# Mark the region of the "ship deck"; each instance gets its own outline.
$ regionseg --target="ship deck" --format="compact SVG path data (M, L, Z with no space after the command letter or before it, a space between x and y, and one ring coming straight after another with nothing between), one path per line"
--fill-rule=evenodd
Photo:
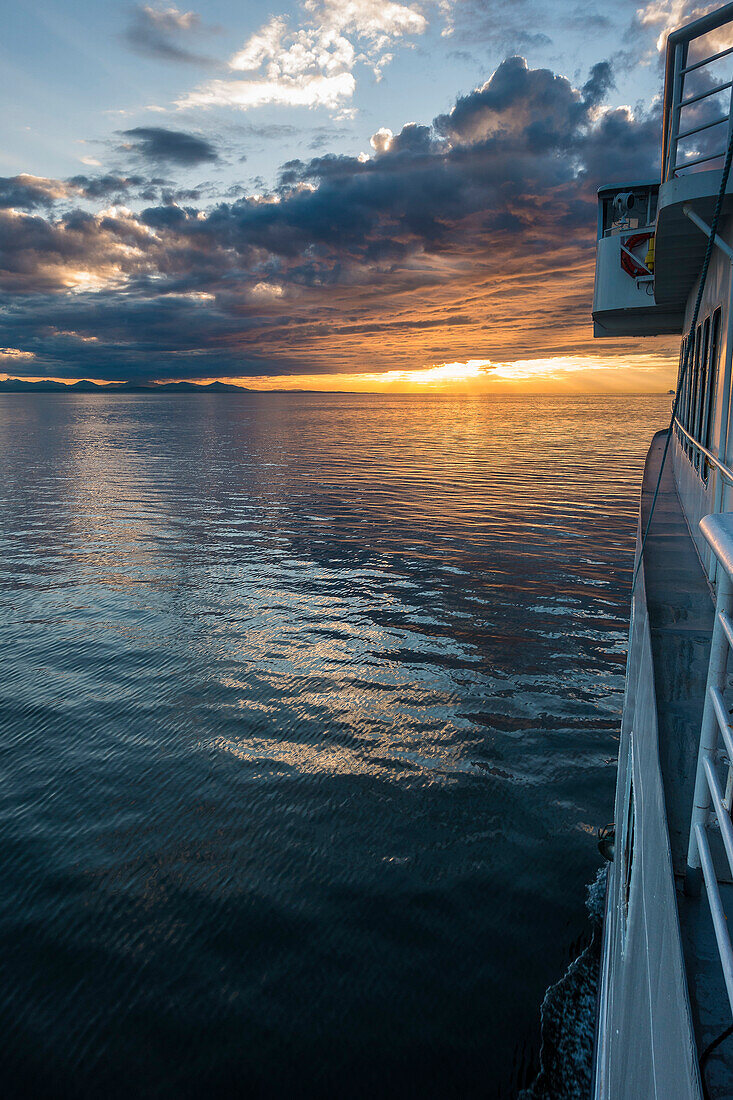
M658 500L644 553L644 568L654 670L660 759L689 996L699 1054L731 1024L731 1016L706 895L694 899L684 895L683 886L697 756L714 611L713 598L677 495L670 453L665 464ZM710 1096L716 1100L733 1097L733 1034L708 1056L705 1074ZM646 527L667 433L662 431L655 436L645 466L641 500L642 530ZM733 884L719 852L714 853L725 911L733 918Z

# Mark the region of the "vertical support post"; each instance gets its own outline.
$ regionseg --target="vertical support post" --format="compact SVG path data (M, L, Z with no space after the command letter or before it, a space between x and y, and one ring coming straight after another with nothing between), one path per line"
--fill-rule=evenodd
M733 606L733 584L726 568L720 568L719 575L716 611L711 643L710 656L698 756L692 816L688 849L685 891L692 896L699 895L702 885L701 862L696 827L705 828L710 806L710 793L704 766L706 755L714 756L719 736L718 725L710 689L714 687L720 690L724 689L729 648L728 641L719 616L720 610L729 614Z
M680 126L681 102L683 97L684 75L682 71L686 64L688 49L687 43L681 43L675 46L674 61L674 71L672 89L672 108L670 114L670 125L669 146L667 163L663 168L665 181L673 179L677 161L678 136Z

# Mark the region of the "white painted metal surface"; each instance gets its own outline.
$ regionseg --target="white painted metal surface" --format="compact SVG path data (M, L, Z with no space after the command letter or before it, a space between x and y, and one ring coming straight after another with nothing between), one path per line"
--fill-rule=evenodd
M598 234L593 305L594 333L597 337L681 332L682 313L678 307L671 311L657 305L654 294L653 253L657 199L659 183L629 183L621 187L602 187L598 193ZM631 199L631 205L619 208L614 200L625 198Z
M621 265L622 249L626 241L645 231L634 229L603 237L597 243L593 311L597 336L610 335L622 335L624 331L635 334L642 322L641 313L649 314L650 331L656 331L656 322L654 318L655 304L651 277L632 278ZM642 247L639 251L639 261L643 262L646 249ZM653 232L653 226L645 228L647 232ZM614 317L620 310L623 316Z
M690 1013L680 935L663 788L658 754L656 697L643 563L633 597L626 690L620 745L615 812L617 835L614 860L609 866L609 884L604 934L597 1045L593 1100L697 1100L701 1097L695 1042Z

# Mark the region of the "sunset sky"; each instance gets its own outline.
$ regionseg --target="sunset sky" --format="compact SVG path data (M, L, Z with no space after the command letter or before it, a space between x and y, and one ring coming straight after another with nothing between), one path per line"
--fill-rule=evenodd
M664 390L675 383L678 339L593 341L590 317L595 243L595 191L602 183L658 178L663 44L666 31L709 8L672 1L604 4L529 0L309 0L255 5L209 0L195 8L98 0L30 0L4 8L0 51L3 112L0 127L0 377L115 380L231 380L262 388L309 388L435 392Z

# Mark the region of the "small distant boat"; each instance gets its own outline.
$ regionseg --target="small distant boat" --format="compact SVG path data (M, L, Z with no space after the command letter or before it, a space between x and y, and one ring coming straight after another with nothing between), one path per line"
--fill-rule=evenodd
M733 3L670 33L667 43L660 182L622 182L598 191L598 241L593 314L595 335L631 338L668 333L683 334L670 430L655 435L646 462L641 491L625 697L619 753L613 843L605 843L610 860L605 909L592 1093L595 1100L665 1100L733 1096L733 871L733 692L728 682L733 642L733 441L731 437L731 368L733 357L733 43Z

